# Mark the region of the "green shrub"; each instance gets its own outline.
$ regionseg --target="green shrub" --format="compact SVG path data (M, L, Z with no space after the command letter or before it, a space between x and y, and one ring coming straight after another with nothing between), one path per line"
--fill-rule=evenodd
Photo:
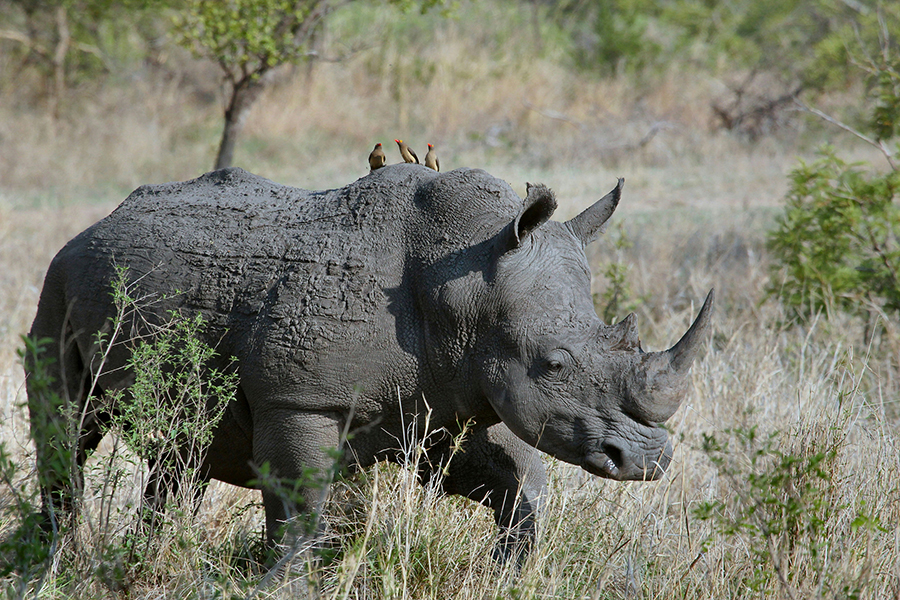
M900 172L894 170L880 175L860 163L848 164L837 156L834 148L829 146L821 150L821 158L810 164L802 163L793 170L784 214L776 219L777 227L769 234L768 245L773 257L770 293L779 297L798 317L807 318L819 312L837 309L855 314L866 313L873 303L886 311L900 311L900 244L900 206L895 201L900 195Z
M899 148L890 149L889 142L900 134L900 59L891 58L886 46L881 58L864 66L870 81L868 95L870 116L866 119L865 128L873 137L841 123L837 124L880 150L888 161L888 170L880 171L865 163L848 163L839 157L834 147L826 146L820 152L821 158L809 164L802 162L791 173L785 211L768 237L768 246L772 254L772 279L768 293L781 299L796 317L805 319L819 312L837 310L853 314L876 312L896 313L900 308L900 173L896 160ZM814 111L833 122L827 115Z
M237 377L233 370L223 371L209 367L217 352L203 341L205 324L203 317L170 313L168 321L143 329L140 336L129 340L123 333L134 317L146 309L145 303L135 298L127 283L127 271L122 268L111 292L117 309L106 335L97 334L100 365L93 375L104 371L109 351L115 345L132 344L128 367L134 372L134 384L127 390L108 391L102 400L112 416L105 432L114 435L111 451L85 469L86 490L74 489L75 523L64 522L49 533L40 531L43 518L37 509L36 490L25 485L20 466L14 463L0 446L0 488L11 501L0 504L0 521L6 531L0 543L0 580L14 581L10 598L39 593L52 560L58 573L53 579L66 597L95 596L99 590L125 593L148 572L176 571L187 562L202 567L201 531L195 524L194 506L204 483L199 470L216 425L236 391ZM72 399L59 399L53 390L51 341L25 339L25 348L19 353L29 366L30 393L44 394L63 418L55 423L33 423L31 432L36 445L51 443L60 446L51 462L44 461L44 470L71 470L67 480L77 486L81 478L74 461L82 410ZM121 502L120 492L129 485L136 458L149 464L148 471L138 466L140 488L155 478L169 489L165 513L142 513L129 501ZM84 496L98 498L99 506L84 508ZM166 524L154 523L162 516Z
M623 72L638 72L654 64L662 53L662 46L648 31L652 17L657 11L654 3L643 0L615 0L608 2L581 2L568 0L560 3L554 12L554 17L572 37L570 54L577 69L600 76L608 76Z

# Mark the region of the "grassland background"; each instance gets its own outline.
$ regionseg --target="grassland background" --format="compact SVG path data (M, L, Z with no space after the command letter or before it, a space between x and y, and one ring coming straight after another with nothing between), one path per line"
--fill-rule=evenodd
M614 219L633 245L617 251L609 241L616 228L589 250L598 294L606 288L602 267L619 258L632 267L629 275L644 348L662 350L683 334L709 287L717 290L714 336L694 367L691 393L670 423L677 449L669 476L655 484L606 482L548 458L552 488L536 551L517 581L492 566L493 525L485 508L418 489L404 470L379 469L338 487L328 526L343 554L323 575L322 596L342 598L727 598L760 597L900 598L900 454L897 447L900 340L897 323L884 320L884 331L871 346L862 346L861 323L839 317L794 327L784 322L783 308L762 293L770 276L764 233L780 210L790 168L828 140L850 158L877 160L849 137L799 116L754 143L714 128L709 104L726 90L724 78L676 63L650 76L591 77L568 67L553 30L537 24L528 10L496 2L461 3L454 18L370 9L341 16L331 28L329 49L338 54L354 35L366 44L343 61L285 68L251 113L237 151L235 164L279 182L312 189L338 187L367 173L366 155L376 141L384 143L391 163L400 160L392 139L402 137L423 155L427 142L436 144L444 171L463 166L484 168L524 194L525 182L545 182L561 201L556 219L570 218L626 177L624 197ZM59 120L49 117L27 73L4 77L0 99L0 436L21 466L16 486L34 486L22 371L15 352L34 315L44 271L65 241L106 214L138 184L194 178L212 166L221 122L220 84L216 69L171 47L161 65L132 64L97 85L87 80L67 93ZM40 597L242 597L260 576L240 559L261 537L262 517L257 493L214 483L194 524L184 524L193 542L122 583L103 579L103 553L85 550L76 564L55 564ZM824 505L809 505L805 521L777 534L748 530L726 533L715 525L755 502L752 474L764 468L733 431L755 427L763 438L773 433L777 450L802 458L833 448L826 479L807 479ZM730 442L737 476L726 476L702 449L704 433ZM298 576L261 590L262 597L290 597L303 587ZM698 519L696 509L712 499L723 502L720 521ZM842 107L854 90L820 100ZM8 533L15 524L7 517L0 524ZM794 497L786 482L781 498ZM824 526L805 527L820 516Z

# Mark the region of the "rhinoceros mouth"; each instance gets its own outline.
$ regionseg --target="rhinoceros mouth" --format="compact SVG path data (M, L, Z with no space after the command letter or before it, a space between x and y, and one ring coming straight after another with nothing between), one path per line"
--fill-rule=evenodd
M606 443L602 445L599 451L589 452L582 461L581 467L593 475L621 481L632 480L650 481L659 479L664 476L668 460L653 461L649 466L642 460L640 465L631 458L626 457L622 450L615 445Z
M582 462L582 468L593 475L616 480L621 479L620 469L613 460L605 452L595 452L587 455Z

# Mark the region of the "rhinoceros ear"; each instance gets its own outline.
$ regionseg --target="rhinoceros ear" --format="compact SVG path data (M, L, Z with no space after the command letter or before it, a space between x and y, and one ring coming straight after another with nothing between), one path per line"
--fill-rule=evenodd
M519 247L528 236L539 227L548 221L557 207L557 202L552 191L544 185L528 183L526 197L523 202L523 209L511 225L507 247L511 249Z
M604 197L575 217L567 221L567 225L575 236L585 245L593 241L598 234L602 232L604 226L615 210L621 197L621 192L624 185L624 178L619 178L616 187Z

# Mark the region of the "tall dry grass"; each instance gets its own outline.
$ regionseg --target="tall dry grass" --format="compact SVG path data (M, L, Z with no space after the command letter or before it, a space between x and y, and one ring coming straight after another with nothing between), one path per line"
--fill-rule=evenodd
M315 574L325 598L895 598L900 596L900 455L897 441L900 391L897 323L888 322L873 346L862 346L861 324L841 319L797 326L785 322L779 305L764 298L769 261L762 241L786 187L785 174L799 154L810 153L803 130L752 145L709 130L707 108L720 83L688 70L674 69L649 83L622 79L597 81L561 68L551 33L523 17L498 34L487 25L510 17L509 13L477 13L470 19L401 27L377 11L364 17L373 27L364 47L342 63L324 63L286 73L253 110L237 154L239 164L272 179L309 188L336 187L365 174L367 153L375 141L387 142L400 136L419 148L435 142L446 170L460 166L483 167L523 192L526 180L546 182L560 197L559 219L570 217L608 190L620 175L628 180L616 220L634 245L619 254L630 270L643 344L649 351L668 347L682 334L709 287L718 289L714 336L694 366L692 391L670 424L677 452L667 478L654 484L603 481L548 458L552 484L535 551L518 577L490 562L495 529L486 509L421 488L408 470L382 467L336 486L325 527L337 557ZM21 468L15 484L33 490L33 450L29 444L22 371L14 353L35 312L43 271L63 242L107 212L138 184L195 177L212 165L220 115L215 72L194 63L186 72L145 70L129 81L71 94L63 121L50 121L40 108L0 102L0 436ZM97 551L53 564L42 597L243 597L261 580L262 515L257 493L213 483L195 520L181 524L153 565L130 579L109 578L114 559ZM796 501L807 483L824 504L809 508L807 526L817 517L822 526L765 532L778 519L761 509L757 529L726 529L765 489L762 476L776 468L773 451L798 458L800 466L825 449L824 480L802 470L771 497ZM288 577L258 592L259 597L279 598L308 593L302 564ZM608 239L590 249L597 293L603 290L602 266L618 256ZM728 474L703 448L705 434L730 445ZM772 442L761 460L740 436L749 429ZM115 441L107 440L89 464L101 480ZM134 501L139 491L134 483L122 487L117 507ZM721 503L710 519L701 519L697 510L713 500ZM82 528L79 548L94 548L90 530ZM402 42L427 40L421 52L409 53ZM10 490L0 487L0 506L9 507ZM7 514L0 523L3 533L16 524ZM188 60L174 52L169 59L183 66ZM350 17L333 31L355 27Z

